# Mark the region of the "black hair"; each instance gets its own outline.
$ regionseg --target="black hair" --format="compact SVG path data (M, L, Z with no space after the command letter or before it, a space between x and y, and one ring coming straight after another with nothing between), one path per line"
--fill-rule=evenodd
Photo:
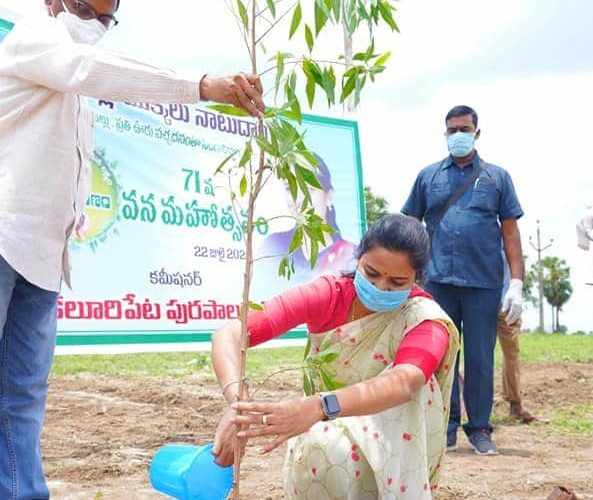
M475 110L468 106L464 105L460 105L454 107L447 113L445 121L446 122L451 118L464 116L471 115L473 124L477 129L478 123L478 116Z
M370 226L364 235L359 245L356 255L358 259L373 248L380 247L392 251L403 252L407 254L411 264L416 273L418 283L422 281L424 270L428 263L430 256L430 241L428 233L422 223L413 217L400 214L387 214Z
M117 0L115 8L115 12L116 11L119 9L120 1L121 0Z

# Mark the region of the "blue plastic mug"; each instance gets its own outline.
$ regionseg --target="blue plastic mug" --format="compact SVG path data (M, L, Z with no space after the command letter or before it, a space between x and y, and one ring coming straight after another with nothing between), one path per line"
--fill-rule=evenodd
M215 457L212 453L213 445L197 446L181 444L169 444L159 449L153 458L150 468L150 480L153 488L159 492L180 500L226 500L232 488L233 480L233 467L221 467L215 463Z

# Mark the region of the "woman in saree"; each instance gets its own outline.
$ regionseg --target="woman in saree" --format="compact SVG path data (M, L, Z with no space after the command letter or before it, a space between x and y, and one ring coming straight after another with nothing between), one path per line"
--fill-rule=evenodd
M220 465L233 463L233 442L264 436L272 438L263 451L268 452L288 441L283 477L286 499L430 499L437 486L441 462L444 455L454 361L459 349L459 335L453 323L431 297L416 284L429 258L429 237L420 222L404 215L386 215L367 231L360 244L356 272L345 277L323 276L308 284L292 289L265 303L264 310L251 312L248 319L249 345L254 346L305 323L309 332L309 343L304 366L304 397L276 402L237 402L240 352L240 322L229 323L215 334L213 341L213 364L224 396L230 404L217 429L214 452Z

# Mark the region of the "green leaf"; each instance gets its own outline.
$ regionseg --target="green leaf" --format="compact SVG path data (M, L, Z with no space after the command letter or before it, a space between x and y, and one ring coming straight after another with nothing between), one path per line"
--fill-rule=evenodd
M368 48L366 52L366 55L365 62L367 62L372 58L374 57L374 46L375 48L374 37L371 41L371 45Z
M315 167L318 165L318 161L316 156L312 153L306 149L299 149L299 154L303 156L308 163L313 167Z
M276 99L280 85L284 71L285 65L284 63L286 55L282 52L278 52L276 59L276 68L275 91L275 97Z
M248 17L246 8L244 4L241 0L236 0L239 13L242 22L245 29L246 30L248 30Z
M395 9L391 5L388 0L379 0L378 5L380 14L383 19L389 26L392 30L399 32L399 29L393 17L393 13L391 12Z
M276 17L276 9L275 0L266 0L267 4L268 7L271 13L274 18Z
M291 110L294 114L296 118L296 120L299 124L302 123L302 114L299 100L295 97L292 101L291 106Z
M303 388L305 395L310 396L314 395L313 385L312 381L310 377L306 372L307 371L303 370Z
M391 52L385 52L375 61L374 65L375 67L380 66L384 66L389 59L391 55Z
M291 254L293 253L301 247L303 240L303 231L302 227L297 227L297 228L294 233L292 240L287 251Z
M295 172L296 174L296 180L300 190L304 194L304 198L302 206L302 209L311 205L312 203L309 187L308 183L304 179L301 172L297 168Z
M327 372L323 367L319 367L319 371L324 385L327 390L332 391L337 390L345 386L338 382L331 376Z
M319 251L319 245L317 241L318 240L311 240L311 250L310 259L311 269L314 269L317 262Z
M256 311L264 311L264 307L260 304L253 302L249 302L249 308Z
M339 358L339 353L335 352L331 352L323 354L319 357L319 358L321 362L326 363L330 363L334 361Z
M318 64L314 61L310 59L304 59L302 64L304 73L309 77L310 76L314 78L315 82L322 86L323 80L322 71Z
M310 53L312 52L314 44L314 40L313 35L309 26L306 23L305 28L305 39Z
M355 74L359 73L363 68L362 66L353 66L345 72L344 71L343 78L347 78Z
M223 170L224 166L238 153L238 151L234 151L226 157L223 161L217 168L214 173L214 175L216 175L220 174Z
M270 136L271 140L271 146L273 150L273 151L277 152L276 156L278 156L279 149L279 145L277 135L275 130L271 129L269 129Z
M234 116L238 116L242 117L246 116L250 116L248 112L241 108L232 105L226 104L212 104L207 106L207 108L222 114Z
M307 75L306 92L308 104L310 109L312 109L314 104L316 88L316 83L314 79L311 75Z
M356 83L355 94L355 106L358 106L360 99L361 92L364 87L366 83L366 78L367 78L366 74L363 74L361 78L357 79Z
M296 71L293 70L290 75L288 79L288 85L292 92L292 96L296 95L295 94L296 89L297 79Z
M327 97L328 101L328 106L335 104L335 93L336 79L334 71L332 66L331 66L323 71L322 80L322 85Z
M289 190L293 201L296 201L298 196L298 187L296 179L294 175L289 171L286 176L286 180L288 184Z
M353 72L348 78L346 82L343 87L340 102L343 103L355 89L358 78L358 72Z
M289 120L296 121L298 121L299 117L299 116L291 111L285 111L279 114L281 116Z
M312 171L301 166L297 166L297 171L302 177L306 183L318 189L323 189L316 176Z
M248 141L246 145L242 156L239 162L239 167L243 167L244 166L251 160L252 154L252 150L251 141Z
M363 2L359 2L358 5L358 11L361 18L368 21L370 19L370 15L365 6Z
M306 360L311 350L311 342L310 338L308 338L306 346L304 352L303 360Z
M341 6L341 0L332 0L332 4L334 17L336 23L340 22Z
M292 18L289 35L289 39L291 39L294 34L297 30L301 22L302 18L302 11L300 3L300 1L295 8Z
M245 175L243 175L240 182L240 195L243 196L244 196L247 190L247 179Z
M344 10L344 22L348 33L351 37L358 25L358 20L356 12L356 0L343 0L346 2Z
M326 6L323 4L323 0L316 0L314 8L315 22L315 29L317 37L325 25L328 19L329 13Z
M289 264L288 259L288 257L283 257L285 258L282 258L279 264L279 268L278 272L280 276L287 277L287 272Z
M256 136L256 141L260 149L274 157L278 157L278 151L273 148L271 144L262 137L260 136Z

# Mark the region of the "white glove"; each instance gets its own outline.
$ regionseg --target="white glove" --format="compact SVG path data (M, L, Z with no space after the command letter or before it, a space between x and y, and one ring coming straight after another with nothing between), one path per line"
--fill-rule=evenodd
M523 307L523 281L516 279L511 279L508 289L504 297L501 311L506 314L506 321L508 325L512 325L521 318Z

